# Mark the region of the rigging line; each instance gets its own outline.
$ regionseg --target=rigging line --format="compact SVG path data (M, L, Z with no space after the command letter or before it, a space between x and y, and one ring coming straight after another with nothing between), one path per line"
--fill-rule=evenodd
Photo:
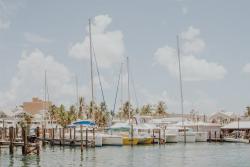
M117 86L116 91L114 104L113 109L112 113L113 112L114 115L116 104L116 103L118 95L119 88L120 82L122 71L123 63L121 63L120 73L119 74ZM112 115L112 117L113 117L113 116Z
M138 100L136 91L134 81L133 74L134 73L130 72L132 85L134 92L135 99L136 101L136 105L138 109L139 107L139 101ZM131 70L129 71L132 71L131 66L130 68Z
M99 68L96 56L95 51L93 44L92 45L93 53L94 57L95 65L96 63L96 68L98 76L98 78L101 90L103 102L106 104L105 99L103 88L102 82L101 81Z

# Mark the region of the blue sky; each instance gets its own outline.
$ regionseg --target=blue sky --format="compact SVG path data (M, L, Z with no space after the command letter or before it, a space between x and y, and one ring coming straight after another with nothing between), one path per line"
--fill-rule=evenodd
M100 0L84 1L77 0L73 1L37 1L25 0L21 2L16 0L0 0L0 58L1 56L0 104L1 108L7 107L12 108L30 99L34 96L43 97L44 77L44 70L47 69L50 98L56 104L70 104L75 103L75 74L79 79L80 94L85 96L88 102L90 95L89 87L90 78L88 52L88 33L86 29L88 25L88 18L92 18L93 23L93 39L104 87L104 93L110 108L113 104L116 84L122 58L129 55L131 68L139 104L149 103L153 104L160 100L165 101L170 112L180 112L179 97L179 85L176 73L178 69L176 65L176 35L179 34L181 42L181 51L184 83L185 112L195 109L201 113L210 113L216 111L223 110L242 113L247 105L250 105L249 82L250 84L249 46L250 41L249 34L250 24L248 20L250 13L248 9L249 1L245 0L237 1L220 0L202 1L196 0L122 1L112 0L104 1ZM101 101L100 90L97 83L95 89L96 101ZM123 100L127 99L125 80ZM131 88L132 99L135 103L134 93Z

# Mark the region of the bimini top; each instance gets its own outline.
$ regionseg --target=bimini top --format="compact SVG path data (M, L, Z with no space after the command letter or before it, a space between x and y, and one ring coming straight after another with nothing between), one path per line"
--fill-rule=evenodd
M120 123L116 123L109 128L109 129L119 131L129 131L131 127L129 124L130 123L124 123L118 122Z
M76 121L75 121L70 125L67 126L69 127L84 126L95 126L96 125L93 121L89 120L78 120Z

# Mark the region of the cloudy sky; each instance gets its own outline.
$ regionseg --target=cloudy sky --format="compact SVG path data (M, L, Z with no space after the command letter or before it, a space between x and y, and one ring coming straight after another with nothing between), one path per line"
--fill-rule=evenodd
M250 37L249 8L250 2L246 0L235 1L231 0L211 0L207 1L193 0L164 0L152 1L138 0L134 1L98 0L85 1L79 0L70 1L62 0L49 1L15 0L0 0L0 77L0 108L13 108L25 101L29 101L34 95L43 99L44 89L44 71L47 70L47 75L50 98L55 104L63 103L67 105L76 103L76 92L75 79L77 75L79 82L79 94L85 97L88 102L90 98L90 75L88 19L92 17L92 25L93 43L104 89L105 97L111 110L114 102L115 90L121 64L129 55L131 75L131 94L134 105L153 104L160 100L165 101L170 112L180 112L180 97L176 48L176 35L178 34L180 38L183 79L184 99L185 112L195 109L201 113L210 113L216 111L223 110L242 113L250 102L249 86L250 82ZM126 86L127 86L125 68L123 67L123 98L119 92L119 102L127 99ZM101 102L101 93L97 75L95 70L95 100ZM139 100L136 102L135 94Z

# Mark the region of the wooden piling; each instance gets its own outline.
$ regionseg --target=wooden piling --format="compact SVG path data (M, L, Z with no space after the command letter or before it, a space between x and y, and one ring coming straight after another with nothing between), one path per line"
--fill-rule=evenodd
M13 154L14 152L14 143L13 145L14 139L14 128L13 127L9 127L9 138L10 142L9 149L10 154Z
M59 128L59 135L60 145L60 147L62 143L61 140L62 137L61 128Z
M159 128L159 131L158 136L159 134L158 139L158 144L161 144L161 130Z
M83 135L82 126L80 126L81 140L81 152L83 152Z
M217 137L216 130L214 133L215 137L215 141L217 142Z
M22 130L22 137L24 144L22 148L22 154L25 155L27 154L27 131L26 127L23 127Z
M86 126L86 138L85 145L87 149L88 146L88 128Z
M70 139L72 139L72 131L70 127Z
M76 138L76 133L75 126L73 130L74 132L74 141Z
M209 142L211 142L211 129L209 132Z
M63 135L62 133L62 143L64 147L65 141L65 128L63 128L62 131Z
M15 134L16 138L18 138L18 134L19 130L17 123L16 126L15 132L16 136Z
M186 143L186 126L184 126L184 143Z
M93 126L93 148L95 145L95 128Z
M45 144L46 133L46 129L44 127L43 132L43 138L42 145L45 146L46 142Z

